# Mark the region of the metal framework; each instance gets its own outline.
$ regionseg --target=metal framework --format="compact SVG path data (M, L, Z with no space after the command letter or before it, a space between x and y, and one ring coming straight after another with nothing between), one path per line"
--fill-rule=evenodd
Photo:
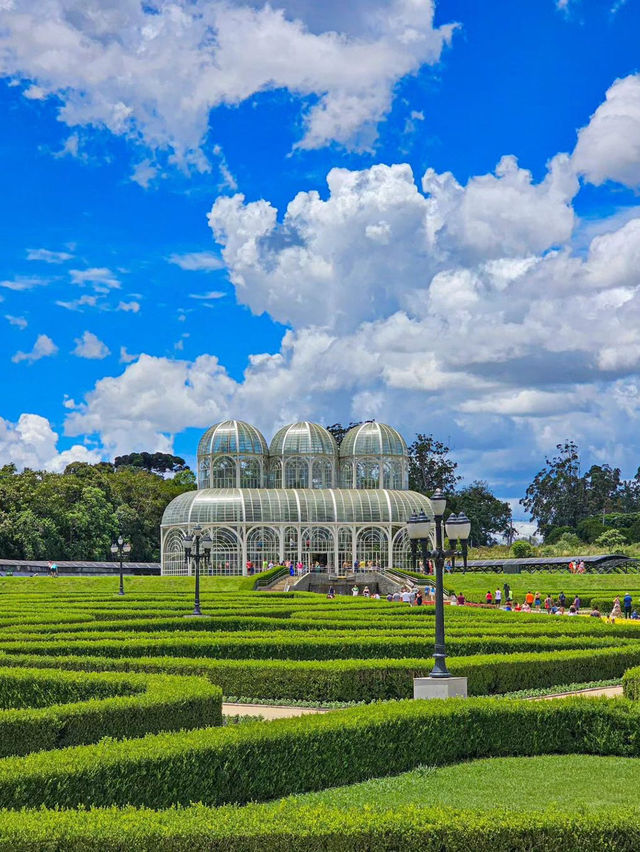
M345 436L339 449L328 429L306 420L278 429L269 447L258 429L242 421L228 420L208 428L198 445L198 490L180 495L166 508L161 529L162 574L186 573L183 538L199 523L213 539L209 571L217 573L245 574L249 563L259 572L271 563L300 562L307 567L317 564L335 568L357 562L384 567L410 567L410 550L403 527L411 515L422 510L431 517L430 500L408 490L408 447L400 434L388 425L369 422L352 428Z
M409 491L337 489L202 489L181 494L166 509L162 525L162 569L164 574L187 574L183 551L183 538L196 524L200 524L213 540L209 572L219 574L244 574L250 561L258 572L272 563L281 564L288 560L312 568L315 564L335 568L358 561L362 565L370 564L380 567L410 567L410 550L405 528L406 518L421 510L432 517L430 501L422 495Z

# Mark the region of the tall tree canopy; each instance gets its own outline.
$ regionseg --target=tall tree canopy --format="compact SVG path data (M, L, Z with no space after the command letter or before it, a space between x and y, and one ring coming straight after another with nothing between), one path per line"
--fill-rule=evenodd
M491 492L486 481L474 481L468 486L458 491L447 500L447 508L452 512L458 513L463 511L471 521L471 528L470 541L473 546L487 546L495 543L501 537L508 537L510 532L512 515L509 503L498 499Z
M362 420L357 422L350 422L346 427L339 423L331 424L333 425L327 427L327 431L331 433L339 446L341 445L342 441L349 430L362 424Z
M93 465L78 462L70 464L62 474L27 469L19 474L13 464L0 468L0 555L7 558L97 560L110 559L110 545L120 533L132 544L132 558L136 561L158 561L160 541L159 525L166 505L179 494L195 487L195 478L189 469L179 470L174 477L166 479L141 467L126 465L117 467L104 463Z
M429 496L438 488L442 489L445 493L453 492L461 478L456 472L458 464L449 457L450 448L440 441L436 440L431 434L427 435L419 433L414 441L409 447L409 485L410 489Z
M116 457L114 461L115 468L126 466L140 468L155 473L177 472L185 470L187 466L184 459L178 456L159 452L154 453L142 452L138 452Z
M622 480L620 468L612 468L609 464L593 465L581 476L579 449L575 442L568 440L556 446L557 453L554 457L545 459L545 465L536 475L528 487L524 498L520 502L530 512L545 540L554 538L556 529L582 529L586 532L585 521L590 518L597 519L612 513L632 513L640 511L640 468L632 480Z

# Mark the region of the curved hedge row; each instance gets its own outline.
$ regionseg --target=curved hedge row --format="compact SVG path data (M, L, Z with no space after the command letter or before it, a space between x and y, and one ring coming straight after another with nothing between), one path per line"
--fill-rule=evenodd
M5 666L51 667L79 671L114 671L201 675L220 686L224 695L246 696L259 699L295 700L329 702L369 701L413 697L413 678L428 675L433 665L432 658L310 661L272 660L221 660L201 658L151 657L112 658L96 656L72 656L0 655L0 663ZM448 659L448 666L452 674L467 677L469 695L493 695L525 689L542 688L564 683L606 680L621 677L628 668L640 664L640 646L625 646L620 648L533 653L485 655Z
M105 737L123 738L155 732L197 728L203 725L221 725L222 689L203 678L166 675L101 673L92 674L37 669L0 668L0 704L11 709L0 709L0 757L11 755L25 755L31 752L97 742Z
M314 716L237 726L157 734L125 741L103 741L97 744L0 760L0 801L9 808L44 806L53 807L136 805L158 809L197 802L213 805L262 800L399 773L421 765L442 765L478 757L574 753L639 756L640 706L624 700L565 699L541 702L470 698L445 701L390 702Z

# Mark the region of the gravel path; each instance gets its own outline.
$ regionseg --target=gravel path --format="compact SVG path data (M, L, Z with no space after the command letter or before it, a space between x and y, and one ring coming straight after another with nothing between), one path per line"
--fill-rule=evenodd
M529 700L547 700L578 695L588 697L598 697L602 696L609 697L618 697L623 695L623 687L619 685L601 688L594 688L567 693L558 693L534 698Z

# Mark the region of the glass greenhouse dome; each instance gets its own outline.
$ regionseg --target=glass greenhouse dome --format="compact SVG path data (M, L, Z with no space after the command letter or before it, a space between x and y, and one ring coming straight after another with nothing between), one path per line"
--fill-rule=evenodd
M238 574L267 569L270 564L300 563L309 568L316 565L336 568L357 563L380 567L408 567L410 547L404 524L413 513L422 511L433 518L429 499L407 489L407 446L401 435L390 426L369 422L349 430L339 449L332 435L321 425L305 421L280 428L269 445L257 429L244 421L227 420L206 430L198 446L198 489L178 496L166 508L161 525L162 574L188 574L184 553L184 538L197 524L201 525L214 542L207 572ZM338 470L343 480L338 489Z
M340 485L345 488L368 489L408 489L408 451L406 443L401 435L390 426L374 422L367 422L352 428L345 436L340 447Z

